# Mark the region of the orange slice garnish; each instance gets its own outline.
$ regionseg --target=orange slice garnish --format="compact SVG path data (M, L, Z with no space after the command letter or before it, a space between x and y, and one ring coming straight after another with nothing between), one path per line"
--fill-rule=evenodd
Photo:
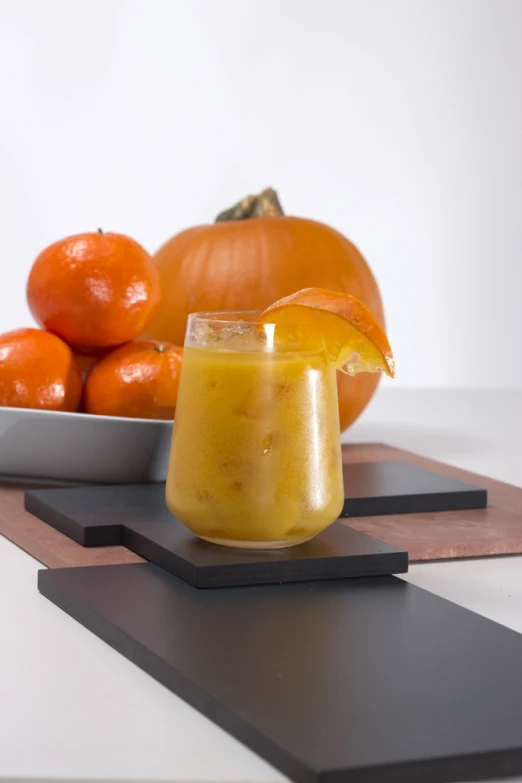
M337 368L350 375L354 375L361 372L384 372L392 378L395 374L395 365L391 349L386 334L369 309L359 300L351 295L334 292L318 288L305 288L270 305L259 317L259 322L291 325L292 323L309 324L312 330L323 335L329 358Z

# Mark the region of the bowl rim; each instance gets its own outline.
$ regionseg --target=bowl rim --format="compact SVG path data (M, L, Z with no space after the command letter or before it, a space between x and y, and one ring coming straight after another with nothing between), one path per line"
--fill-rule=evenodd
M117 422L126 423L133 423L153 425L173 425L174 419L154 419L127 417L110 416L106 415L90 414L78 411L74 412L49 410L34 408L29 408L9 406L0 406L0 415L4 412L10 412L14 413L19 412L25 413L37 416L40 415L61 418L73 418L87 421L92 420Z

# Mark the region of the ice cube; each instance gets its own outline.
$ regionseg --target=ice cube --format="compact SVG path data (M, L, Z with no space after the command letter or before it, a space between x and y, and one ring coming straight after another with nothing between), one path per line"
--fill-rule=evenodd
M236 322L231 323L220 330L219 335L220 340L225 341L238 336L242 336L248 334L253 325L241 320Z
M203 346L209 346L215 343L219 337L216 332L210 325L210 324L204 321L196 321L193 329L192 336L194 341Z
M230 324L220 330L219 334L220 348L225 350L251 352L261 350L266 343L266 337L262 329L259 329L256 324L243 321L239 321L235 323Z

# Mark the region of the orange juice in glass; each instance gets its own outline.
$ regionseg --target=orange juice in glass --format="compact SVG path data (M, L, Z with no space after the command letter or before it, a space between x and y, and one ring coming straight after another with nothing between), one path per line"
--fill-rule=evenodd
M246 548L281 548L305 542L332 523L340 515L344 500L337 392L335 367L328 358L321 332L312 333L296 324L257 323L258 312L225 312L189 315L166 490L167 505L173 514L200 538L216 544Z

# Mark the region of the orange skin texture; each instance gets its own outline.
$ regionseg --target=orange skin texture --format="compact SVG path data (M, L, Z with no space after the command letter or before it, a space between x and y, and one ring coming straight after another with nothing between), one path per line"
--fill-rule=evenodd
M93 354L87 354L79 352L75 352L74 357L76 364L81 374L86 376L93 368L100 359L99 355Z
M320 222L296 217L262 217L203 225L185 230L171 239L159 249L154 258L161 277L162 299L160 306L144 335L147 339L164 340L177 344L183 343L188 313L215 310L263 310L276 301L305 287L318 287L353 295L369 308L380 325L384 327L384 316L380 294L372 272L358 249L339 232ZM360 414L371 398L380 380L380 374L361 373L353 378L338 372L338 384L341 430L346 429Z
M166 343L151 341L142 341L121 346L99 361L91 371L85 383L83 401L84 410L91 414L136 418L173 420L177 398L182 360L182 348Z
M160 299L160 283L158 273L150 256L137 242L127 236L113 233L102 234L94 232L67 237L46 248L34 262L27 284L27 299L32 314L39 325L59 336L75 349L108 349L135 339L144 331L157 309Z
M82 391L82 382L71 349L57 336L41 330L30 328L23 328L0 335L0 406L74 412L78 410Z
M304 314L309 309L328 312L346 321L364 336L373 343L381 355L387 368L387 374L394 378L395 372L395 362L386 334L369 309L359 300L352 296L317 288L307 288L286 297L274 303L263 312L259 319L268 322L271 315L273 316L287 308L299 307Z

